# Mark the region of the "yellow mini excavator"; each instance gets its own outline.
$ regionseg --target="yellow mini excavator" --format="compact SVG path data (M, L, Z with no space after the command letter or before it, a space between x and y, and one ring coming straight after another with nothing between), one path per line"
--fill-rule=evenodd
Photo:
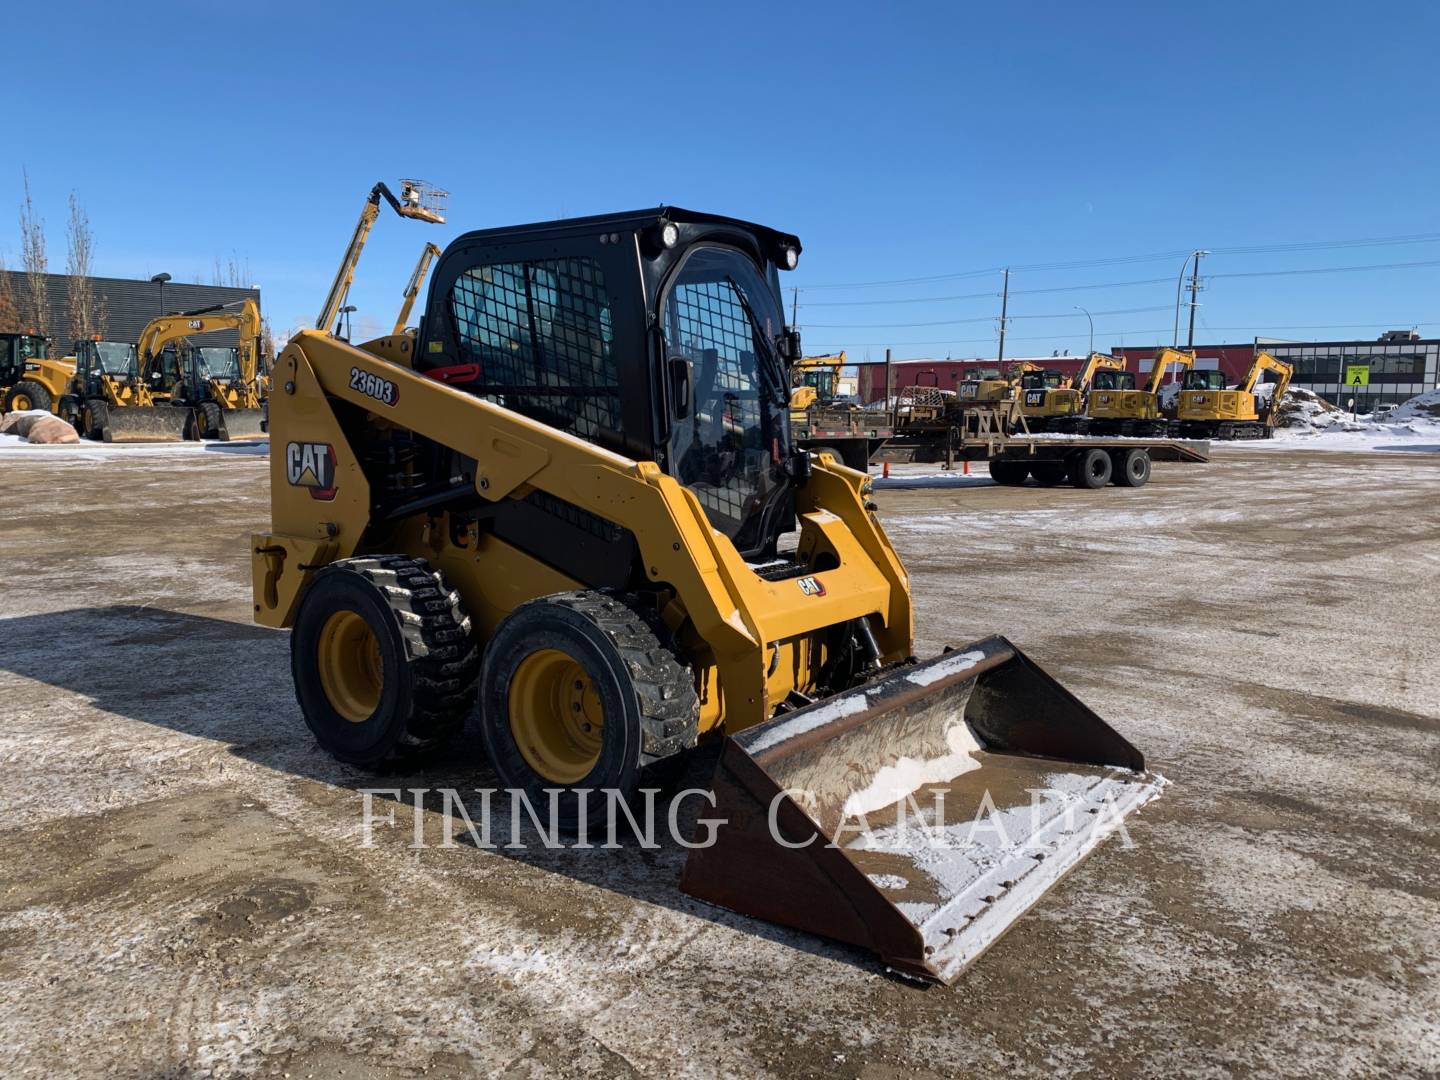
M1092 352L1078 374L1068 382L1058 371L1042 370L1022 374L1020 386L1021 400L1020 410L1030 430L1036 432L1050 431L1077 434L1085 433L1085 402L1096 372L1102 370L1124 370L1125 359Z
M1155 359L1145 389L1136 389L1133 373L1117 370L1095 372L1086 406L1085 426L1089 434L1112 436L1136 436L1150 438L1162 438L1169 434L1169 417L1161 404L1160 393L1165 374L1171 367L1188 370L1194 365L1194 355L1171 348L1161 348Z
M60 413L60 404L75 374L74 360L50 358L48 339L33 333L0 333L0 411L19 411L37 409Z
M990 637L920 662L914 658L909 578L879 522L867 475L790 445L788 368L801 357L799 335L785 325L778 276L799 262L796 237L730 217L666 207L471 232L453 241L438 260L417 330L353 345L334 336L332 303L281 351L273 371L270 530L251 539L255 620L291 630L292 672L303 718L322 747L346 763L376 767L431 752L469 720L503 786L526 797L542 827L580 830L600 817L604 794L634 793L644 770L704 743L719 743L706 818L719 822L689 855L680 887L710 902L874 950L895 970L948 983L1164 781L1145 772L1142 754L1002 637ZM402 215L437 222L420 189L391 203ZM352 243L336 281L348 284L359 249Z
M1257 354L1245 378L1236 389L1227 389L1223 373L1218 371L1187 371L1179 397L1177 416L1180 435L1188 438L1219 439L1245 439L1268 438L1273 435L1276 412L1294 374L1292 366L1262 351ZM1270 398L1264 400L1255 390L1266 369L1277 375Z

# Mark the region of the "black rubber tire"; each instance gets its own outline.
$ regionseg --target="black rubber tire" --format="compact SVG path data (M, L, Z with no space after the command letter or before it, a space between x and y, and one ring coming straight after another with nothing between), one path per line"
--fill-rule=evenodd
M201 403L192 410L196 427L200 432L199 438L215 440L222 438L223 424L223 413L220 405L211 401L206 401Z
M1019 486L1023 485L1030 471L1028 463L1021 461L1014 461L995 458L991 458L988 463L989 475L998 484L1009 486Z
M104 433L108 419L108 404L102 399L87 399L82 407L80 428L82 436L96 441L103 441Z
M639 612L626 595L609 589L554 594L521 604L500 624L485 651L480 678L479 730L491 764L505 788L522 790L543 822L571 831L577 826L578 799L568 792L590 788L587 820L598 823L605 806L606 789L616 789L626 800L637 790L641 769L693 747L698 739L699 705L692 671L680 656L662 623ZM531 768L517 745L509 723L509 689L513 675L525 658L542 649L559 649L581 664L599 696L605 719L599 756L589 774L573 785L552 782ZM547 789L562 789L552 820Z
M83 434L80 430L80 414L81 406L79 400L72 395L66 394L60 400L57 412L60 418L75 427L78 433Z
M836 462L842 465L846 464L845 460L845 456L841 449L830 445L808 446L808 453L817 455L821 453L827 453L833 456Z
M291 636L291 664L296 694L306 723L323 749L342 762L371 768L391 767L411 763L459 732L474 703L480 660L470 621L458 592L424 561L398 554L338 560L318 572L303 593ZM333 613L344 610L361 614L378 640L384 675L379 703L367 721L352 723L335 710L324 691L315 658L320 632Z
M16 411L20 406L15 405L15 399L22 396L29 398L29 403L25 408L50 412L53 408L54 399L49 389L41 383L28 379L23 379L16 382L5 397L5 411Z
M1036 462L1030 466L1030 473L1039 485L1043 487L1053 487L1062 484L1069 478L1066 466L1061 462Z
M1115 485L1135 488L1142 487L1148 482L1151 472L1151 459L1147 450L1138 448L1115 452L1112 458L1112 475Z
M1071 482L1078 488L1095 489L1104 488L1110 481L1113 469L1109 453L1103 449L1093 448L1079 452L1072 460L1069 469Z

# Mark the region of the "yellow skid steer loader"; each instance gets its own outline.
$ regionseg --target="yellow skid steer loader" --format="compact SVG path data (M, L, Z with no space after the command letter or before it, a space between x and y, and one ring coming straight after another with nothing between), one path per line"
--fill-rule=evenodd
M799 261L796 237L728 217L664 208L465 233L439 257L419 329L352 346L327 331L359 256L353 241L317 329L299 332L277 358L270 401L272 529L253 538L254 613L260 624L291 628L292 671L303 716L321 745L343 761L372 767L424 754L471 721L503 786L524 792L546 823L576 828L587 792L634 792L644 768L718 739L713 844L691 851L681 886L702 900L875 950L895 970L947 983L1162 784L1135 748L1002 638L989 638L920 663L914 659L909 578L878 520L867 475L792 448L788 420L789 367L801 356L798 335L784 325L778 275ZM399 200L377 187L366 214L384 197L403 215L437 222L409 186Z

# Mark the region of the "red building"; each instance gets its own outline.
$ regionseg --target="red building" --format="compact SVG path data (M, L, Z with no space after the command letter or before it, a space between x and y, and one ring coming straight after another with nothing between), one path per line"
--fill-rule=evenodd
M1194 347L1196 358L1196 368L1202 370L1220 370L1225 374L1227 383L1236 384L1245 378L1251 366L1256 350L1254 342L1239 344L1199 345ZM1151 369L1154 358L1162 346L1118 347L1112 350L1112 354L1127 358L1127 370L1148 373Z

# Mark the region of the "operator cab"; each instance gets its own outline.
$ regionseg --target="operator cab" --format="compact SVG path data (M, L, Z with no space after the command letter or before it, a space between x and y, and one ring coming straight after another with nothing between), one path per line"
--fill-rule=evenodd
M1216 370L1200 370L1190 369L1185 373L1182 386L1182 390L1222 390L1226 388L1226 380L1223 372Z
M1065 387L1067 383L1066 376L1058 370L1048 369L1040 371L1032 371L1023 373L1021 377L1021 387L1026 390L1037 389L1057 389Z
M801 243L793 236L738 220L667 207L650 210L477 231L461 235L443 253L432 278L425 317L417 338L417 371L635 460L652 461L695 493L714 527L729 537L746 558L773 553L778 535L794 527L793 486L809 464L791 445L789 427L790 364L800 357L799 336L785 325L778 272L797 265Z
M48 359L48 340L41 336L30 334L8 334L0 334L0 384L16 381L23 377L27 361Z
M1119 371L1108 369L1103 369L1096 372L1092 381L1092 390L1113 391L1134 390L1136 386L1135 373L1127 371Z

